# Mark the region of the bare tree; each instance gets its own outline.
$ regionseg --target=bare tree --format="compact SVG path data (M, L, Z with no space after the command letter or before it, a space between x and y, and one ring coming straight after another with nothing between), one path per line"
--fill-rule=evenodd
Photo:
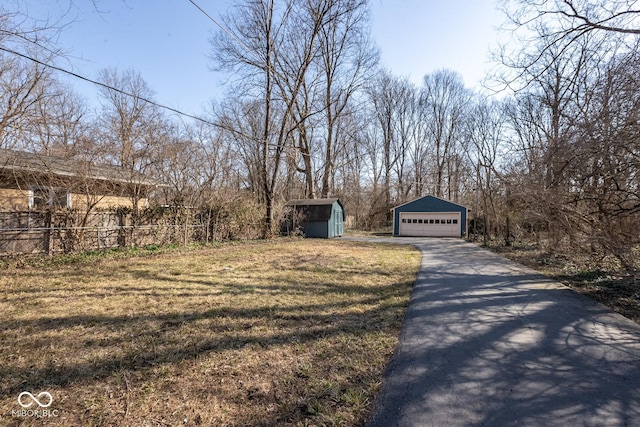
M502 0L500 7L508 20L502 29L509 36L493 54L497 62L506 67L496 70L491 80L498 84L497 89L508 87L515 90L521 90L542 75L557 61L561 61L577 50L591 44L593 50L616 51L622 46L632 47L640 32L640 10L637 6L637 1L629 0L546 0L533 2L528 0Z
M49 155L56 155L65 157L80 156L86 153L86 147L84 143L88 140L87 129L89 122L85 100L80 97L69 88L62 85L53 83L48 88L49 96L43 98L34 105L35 110L33 118L34 122L29 126L31 143L34 150Z
M320 120L316 118L316 107L318 103L317 99L319 89L318 85L304 81L300 95L295 102L295 106L294 113L297 124L294 134L294 144L295 151L290 155L292 163L291 168L297 172L303 174L305 189L305 193L304 197L313 199L317 196L316 167L316 160L318 159L316 139L316 129L321 129Z
M569 172L573 179L574 193L571 201L582 218L581 225L592 247L596 246L617 257L626 269L638 268L634 261L633 248L640 243L636 230L640 223L640 189L638 178L640 174L640 105L637 98L640 82L637 77L637 68L640 64L640 55L637 51L612 57L590 81L577 123L578 131L573 156L575 160L571 163Z
M395 133L395 122L397 105L399 98L399 80L386 71L382 71L376 78L369 87L367 91L381 139L382 143L382 147L378 148L373 146L369 149L373 151L382 150L382 155L380 168L383 180L384 208L386 212L391 208L392 198L391 190L392 172L398 158L398 151L396 146L397 140ZM377 179L373 182L377 183Z
M21 144L26 138L27 128L37 121L38 109L37 105L54 96L50 88L55 85L50 71L44 64L50 64L62 57L63 53L56 44L56 38L68 22L68 15L63 7L59 16L38 16L37 9L27 2L9 1L0 5L0 148L9 148L13 147L24 148Z
M335 168L336 173L334 193L350 208L351 225L362 225L368 207L364 192L365 188L364 184L367 159L365 154L366 150L365 136L367 131L367 122L365 114L359 109L354 110L344 116L341 127L344 132L343 144L336 157Z
M453 175L457 174L457 161L453 163L454 168L449 168L452 157L456 155L463 133L463 126L466 119L472 92L465 88L462 78L458 73L448 70L441 70L424 77L423 93L421 99L421 107L425 110L428 138L431 143L434 169L434 178L432 182L433 195L440 197L446 195L450 198L455 195L454 188L451 184Z
M411 148L419 144L415 139L416 135L416 128L421 126L419 115L420 108L419 103L419 90L407 79L403 77L398 83L397 101L394 122L394 132L397 143L397 160L394 166L396 182L396 197L398 203L403 203L407 201L411 189L415 186L414 175L411 173L415 166L411 161Z
M319 59L322 78L320 81L323 88L322 107L325 129L323 162L324 166L321 191L321 197L327 197L331 189L331 183L335 168L336 146L339 140L339 129L340 121L355 92L359 90L372 75L373 67L377 64L378 55L370 40L368 30L369 26L367 0L330 0L326 21L320 28L319 45ZM316 8L323 3L318 1Z
M509 185L504 180L501 162L504 156L504 136L506 123L503 104L498 101L491 101L484 97L477 96L466 124L466 137L470 142L467 152L475 169L475 193L473 210L474 220L474 231L477 232L480 207L477 202L481 203L483 215L483 237L486 245L489 236L492 223L498 224L500 220L499 216L498 203L499 196L504 194L504 188ZM506 244L510 243L509 211L504 212L506 225L505 238ZM477 197L481 196L480 202Z
M331 19L331 6L328 2L320 1L295 2L290 0L278 2L274 0L261 0L247 3L238 3L224 21L230 32L219 33L213 41L214 51L213 58L219 68L233 72L239 79L236 83L236 92L255 99L260 99L263 105L260 110L263 123L259 140L255 141L259 154L258 172L265 206L265 219L264 236L270 235L273 227L274 205L285 151L291 146L292 137L304 117L296 119L295 113L298 100L314 58L321 28Z
M14 57L10 53L0 52L0 148L24 148L24 141L29 128L36 121L37 111L37 105L47 97L47 87L50 83L50 74L45 67Z
M552 248L558 249L565 240L575 251L585 247L593 254L614 254L626 268L633 268L633 246L638 243L632 230L638 223L637 97L638 81L635 70L638 64L638 22L640 11L633 8L633 2L623 1L592 2L588 1L553 1L533 2L511 1L504 4L524 6L512 15L514 27L528 30L529 44L516 46L511 52L503 51L500 60L513 72L504 81L519 91L507 110L511 131L507 133L514 149L508 174L510 202L520 205L519 225L537 235L543 232L549 233Z
M114 69L105 69L100 72L100 80L109 86L101 88L101 94L104 100L103 108L99 124L105 146L105 154L107 159L119 166L129 174L126 178L132 187L131 197L134 209L137 210L139 199L145 195L141 193L146 187L139 183L142 174L150 170L150 166L157 160L157 149L167 130L166 124L157 107L145 101L153 98L153 92L139 74L130 69L120 72Z
M640 35L640 11L635 0L546 0L533 2L528 0L503 0L500 6L515 26L534 26L534 28L540 28L546 25L550 42L568 38L576 39L592 31L604 31L625 34L633 34Z

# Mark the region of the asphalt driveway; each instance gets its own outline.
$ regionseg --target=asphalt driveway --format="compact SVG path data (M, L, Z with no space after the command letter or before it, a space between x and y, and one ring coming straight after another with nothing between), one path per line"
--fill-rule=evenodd
M527 268L459 239L397 239L374 239L416 245L422 252L422 263L406 315L399 345L386 374L369 427L419 426L640 426L640 326L603 306Z

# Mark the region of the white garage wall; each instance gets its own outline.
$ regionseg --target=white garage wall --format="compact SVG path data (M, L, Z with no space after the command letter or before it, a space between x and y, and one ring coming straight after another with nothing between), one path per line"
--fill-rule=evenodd
M461 216L460 212L400 212L399 236L447 237L460 237L460 226Z

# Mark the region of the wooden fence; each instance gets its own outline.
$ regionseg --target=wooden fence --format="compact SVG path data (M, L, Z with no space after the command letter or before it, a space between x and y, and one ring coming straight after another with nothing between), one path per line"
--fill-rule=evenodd
M0 212L0 256L23 254L44 254L67 253L113 248L138 247L149 245L158 245L202 243L240 238L256 238L260 225L248 223L239 224L226 218L222 219L212 211L184 208L167 207L150 210L137 214L127 211L85 213L65 210L59 211Z

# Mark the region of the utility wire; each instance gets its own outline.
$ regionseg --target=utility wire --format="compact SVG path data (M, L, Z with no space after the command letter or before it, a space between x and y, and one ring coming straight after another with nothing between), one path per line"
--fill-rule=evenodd
M130 97L139 99L144 102L175 113L182 116L190 118L215 127L219 127L219 125L197 116L183 112L174 108L164 105L154 101L122 90L96 80L91 79L76 73L54 65L46 63L32 57L1 46L0 45L0 50L23 58L34 62L41 65L93 84L119 93Z
M188 1L193 5L209 19L215 24L223 31L236 41L248 54L251 51L240 39L229 30L225 27L208 13L200 6L193 0Z
M229 131L230 129L226 126L212 122L197 116L183 112L174 108L167 106L137 95L130 93L109 85L86 77L76 73L57 66L51 65L29 56L4 47L0 46L0 50L18 56L54 70L64 73L71 76L93 84L119 93L131 97L136 98L142 101L158 107L195 120L217 128ZM246 135L242 132L233 132L239 135L251 138L251 136ZM272 146L276 144L268 144Z
M235 42L239 45L244 52L245 57L246 61L250 61L256 64L260 63L261 61L255 52L250 48L239 38L231 31L222 25L219 21L214 18L193 0L187 0L194 6L202 13L225 33ZM274 67L272 63L267 63L266 65L274 74L278 74Z
M4 47L0 46L0 50L23 58L57 71L104 88L120 93L124 95L139 99L144 102L175 113L182 116L190 118L215 127L221 127L220 125L199 117L159 103L149 99L142 97L133 94L117 88L96 80L94 80L79 74L57 66L44 62L32 57ZM251 51L241 40L208 13L193 0L189 0L191 4L195 7L222 30L232 38L247 52Z

